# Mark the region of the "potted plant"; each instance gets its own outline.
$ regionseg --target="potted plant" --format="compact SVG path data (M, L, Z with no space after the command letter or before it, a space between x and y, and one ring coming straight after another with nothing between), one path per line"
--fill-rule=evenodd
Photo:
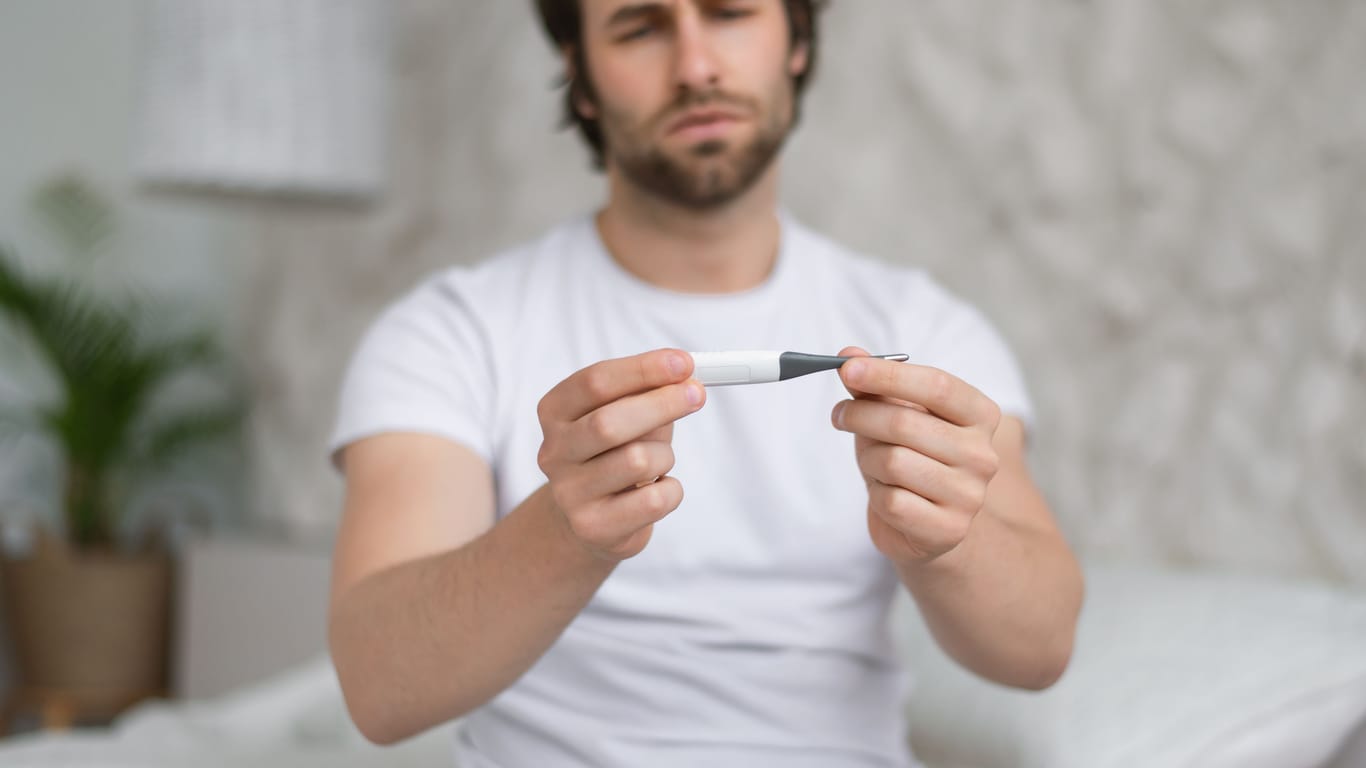
M131 536L126 518L133 490L195 449L235 436L241 421L241 402L231 391L215 393L207 404L199 397L188 405L168 406L170 385L199 370L224 379L225 360L212 334L201 330L174 334L153 326L154 308L147 300L109 300L75 277L42 277L22 269L12 251L0 247L0 324L28 343L56 383L54 395L25 408L0 402L8 428L46 436L54 445L61 464L60 525L38 531L28 553L0 553L0 575L22 693L41 699L38 706L107 711L166 690L172 559L164 524ZM87 255L110 233L112 208L79 179L66 177L44 186L35 199L44 220L71 251Z

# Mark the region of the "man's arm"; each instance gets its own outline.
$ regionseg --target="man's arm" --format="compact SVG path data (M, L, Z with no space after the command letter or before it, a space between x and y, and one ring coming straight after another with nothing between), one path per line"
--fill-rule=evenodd
M997 683L1031 689L1045 689L1061 676L1069 661L1083 592L1083 581L1077 561L1063 539L1042 496L1030 478L1024 459L1023 425L1014 417L1003 418L993 440L1000 460L999 470L989 484L984 505L972 522L966 537L955 548L927 562L897 566L902 582L913 596L938 644L960 664Z
M367 438L347 448L343 455L348 481L347 508L337 543L329 631L330 650L351 717L366 738L381 744L393 743L471 711L513 682L550 647L611 572L613 564L594 557L572 541L544 486L494 526L492 491L487 465L469 449L432 436L397 434Z
M855 399L838 404L831 418L837 428L854 433L856 457L869 491L868 526L875 545L894 565L941 647L961 664L984 677L1003 684L1041 690L1056 681L1068 664L1083 592L1081 572L1025 466L1023 426L1016 418L1003 418L995 403L965 382L938 369L883 360L847 361L839 374ZM866 356L859 348L846 348L841 355Z
M415 434L389 434L358 440L342 453L347 480L346 509L335 550L328 642L349 712L364 736L377 743L392 743L473 710L514 682L549 648L622 559L636 555L647 545L653 525L681 504L682 485L667 473L673 468L673 422L703 407L705 392L691 376L692 360L679 350L660 350L589 366L556 385L537 406L544 439L537 460L548 481L495 525L492 471L475 452L448 440Z

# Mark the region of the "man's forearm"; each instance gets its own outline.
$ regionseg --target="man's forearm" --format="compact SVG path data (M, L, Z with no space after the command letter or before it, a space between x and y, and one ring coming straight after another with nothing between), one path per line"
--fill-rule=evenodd
M1053 531L1019 527L984 509L974 520L969 534L956 548L925 564L898 567L902 582L912 594L938 643L958 662L985 678L1007 685L1033 689L1049 687L1063 672L1069 659L1083 591L1081 574L1076 560L1059 534Z
M548 490L544 486L486 533L459 549L400 565L362 580L339 599L329 620L329 645L351 715L368 739L382 743L395 742L475 709L512 683L543 655L609 576L615 564L596 558L574 543L555 514Z

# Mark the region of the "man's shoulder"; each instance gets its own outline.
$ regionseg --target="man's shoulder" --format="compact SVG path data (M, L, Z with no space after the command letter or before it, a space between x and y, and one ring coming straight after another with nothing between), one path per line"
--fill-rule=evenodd
M431 333L451 333L458 327L470 326L487 328L504 324L517 317L527 305L536 306L545 302L531 294L548 290L537 286L554 286L562 279L554 273L569 267L564 262L580 236L581 220L571 220L554 227L538 236L495 251L477 261L448 264L426 273L384 305L376 319L376 326L422 328Z

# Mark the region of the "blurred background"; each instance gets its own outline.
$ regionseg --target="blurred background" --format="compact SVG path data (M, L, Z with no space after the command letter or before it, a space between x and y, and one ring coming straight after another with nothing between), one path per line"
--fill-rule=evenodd
M819 70L784 162L784 203L805 223L877 258L922 267L991 316L1020 358L1039 412L1030 461L1070 540L1088 560L1246 575L1311 584L1361 598L1366 583L1366 12L1358 0L1095 0L836 0L823 18ZM598 205L604 190L575 134L558 131L557 67L528 2L325 0L5 0L0 6L0 246L28 281L81 286L88 300L145 306L145 350L190 349L138 403L176 449L152 471L111 468L116 546L174 554L166 595L164 675L120 684L131 693L207 697L276 672L322 649L327 554L340 511L341 481L324 456L340 375L358 337L384 305L443 264L474 262ZM43 421L65 385L14 310L0 318L0 413L15 415L0 434L0 519L10 562L76 543L68 458L86 456ZM9 626L0 660L0 699L25 686L13 645L20 629ZM29 615L52 613L63 578L45 570L48 589L23 598ZM83 714L44 699L27 712L29 726ZM156 602L126 611L158 616Z

